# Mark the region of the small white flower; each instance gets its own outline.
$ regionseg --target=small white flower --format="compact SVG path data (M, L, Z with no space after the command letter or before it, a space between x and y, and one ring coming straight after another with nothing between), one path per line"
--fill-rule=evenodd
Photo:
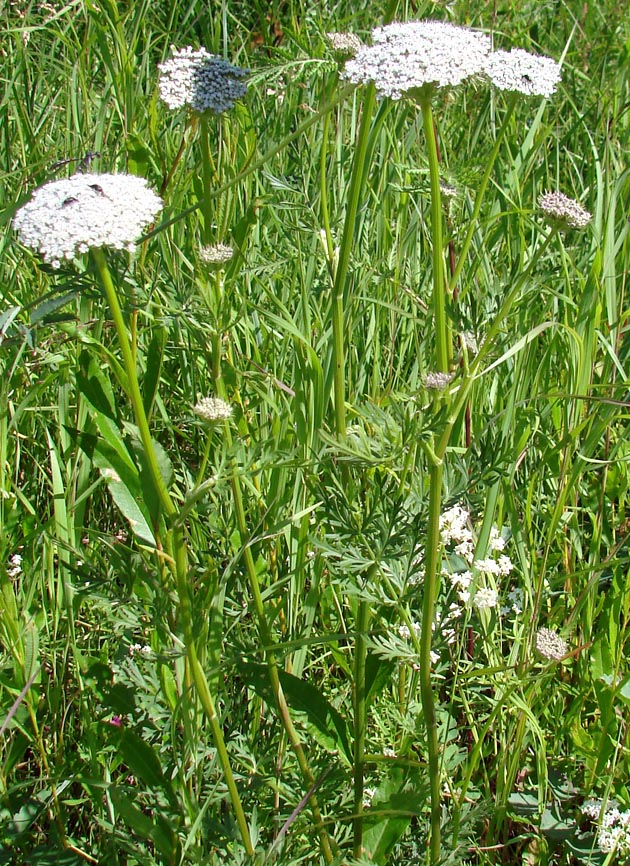
M497 561L498 573L502 576L508 576L512 571L514 567L512 562L510 558L506 555L501 555Z
M365 787L363 793L363 799L362 804L364 809L369 809L371 805L374 796L376 792L376 788L372 787Z
M411 636L411 632L409 628L406 624L401 624L398 629L399 636L404 639L409 639ZM412 626L413 631L416 636L420 633L421 627L419 622L413 621Z
M467 525L470 518L470 513L459 505L455 505L440 515L439 524L441 540L444 545L448 545L452 543L462 543L472 541L472 534Z
M107 247L134 252L136 241L146 226L151 223L162 208L162 201L148 186L144 178L122 174L76 174L68 178L51 182L35 190L30 201L18 210L12 222L22 243L38 252L40 256L54 267L59 267L62 259L71 260L93 248Z
M497 576L501 573L499 564L494 560L490 558L486 558L473 561L473 565L479 572L491 575Z
M194 413L202 420L209 423L228 420L232 415L232 408L230 404L220 398L212 397L204 397L193 408Z
M19 554L14 554L9 557L9 565L7 568L7 574L10 579L15 579L19 577L22 572L22 556Z
M560 229L583 228L590 222L593 216L576 201L559 192L547 192L539 197L538 206L550 224Z
M474 544L472 537L469 539L465 539L455 546L454 552L468 563L472 563L474 556Z
M479 350L478 343L477 339L475 335L472 331L467 331L462 334L462 338L468 352L473 355L477 355Z
M583 814L593 820L598 819L602 808L603 801L600 799L589 799L582 805L581 810Z
M232 65L227 61L216 55L212 55L203 48L196 50L189 46L179 50L172 47L172 57L157 66L160 72L159 84L160 98L172 109L178 109L188 105L193 111L201 113L208 111L219 114L232 108L236 100L245 95L247 86L243 79L247 77L249 71Z
M391 757L395 758L397 753L394 749L387 747L386 746L383 750L383 756L386 757Z
M461 572L450 575L450 579L451 583L454 587L461 587L461 589L467 589L471 585L473 577L472 573L468 570Z
M556 631L546 628L541 628L537 630L536 641L536 648L541 655L550 660L560 660L568 653L568 647L566 642Z
M479 610L490 609L496 607L498 602L498 594L496 590L488 588L482 587L477 590L473 599L473 605Z
M491 47L490 39L480 32L443 22L427 21L394 23L372 30L373 44L360 49L354 58L346 63L343 76L358 85L374 82L379 96L398 100L406 96L415 96L414 92L423 88L454 86L481 72Z
M550 97L555 91L557 86L561 79L561 70L559 64L550 58L530 53L522 49L515 48L510 51L497 50L491 53L486 59L484 69L494 86L501 90L519 93L530 96Z
M447 202L454 200L457 196L458 192L456 187L447 183L443 181L440 181L440 190L442 198Z
M505 540L501 535L497 527L493 525L491 528L489 542L489 549L494 552L503 551L506 543Z
M622 857L627 857L630 853L630 810L621 812L615 800L608 801L603 815L601 815L602 805L602 800L589 800L582 807L582 812L594 822L600 821L597 832L597 842L600 850L606 853L614 852Z

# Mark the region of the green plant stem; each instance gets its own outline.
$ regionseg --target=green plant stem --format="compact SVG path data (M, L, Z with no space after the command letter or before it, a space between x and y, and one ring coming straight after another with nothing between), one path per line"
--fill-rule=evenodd
M123 385L132 405L135 420L140 436L154 489L164 513L169 517L175 516L177 509L165 485L158 463L150 432L137 377L135 360L133 354L117 293L102 249L92 249L92 256L108 303L120 346L127 381Z
M353 688L354 694L354 780L353 857L358 860L363 856L363 813L366 713L366 683L367 633L371 616L371 610L369 601L359 599L356 624ZM368 580L374 575L375 566L368 573Z
M342 238L340 246L332 293L332 308L331 312L333 336L334 392L335 427L338 437L345 437L346 430L345 383L344 297L350 257L356 228L356 221L361 193L362 182L365 172L365 163L372 116L376 98L376 89L372 84L367 87L363 100L360 127L354 156Z
M436 713L431 671L432 666L431 653L435 606L439 591L440 579L440 556L441 548L439 522L441 510L443 473L443 463L441 459L430 466L429 512L425 553L425 570L420 643L420 662L419 681L422 707L427 736L428 763L431 805L429 859L431 866L436 866L440 858L441 838L441 801L440 768Z
M431 193L432 268L433 272L433 310L436 345L437 372L448 372L452 356L452 347L446 313L445 271L444 271L443 248L442 214L439 163L430 95L424 95L418 100L422 114L427 148Z
M205 676L197 657L192 625L192 607L189 595L187 550L182 528L175 520L167 531L166 546L169 557L169 567L175 580L179 604L179 615L184 635L187 661L196 690L209 722L241 835L248 856L254 857L254 849L240 798L233 775L221 727ZM173 518L177 512L177 508L164 483L157 461L137 377L135 362L118 298L102 249L93 249L92 253L113 319L121 349L126 377L125 389L130 399L155 490L167 518Z
M212 240L212 200L211 191L214 172L210 150L209 137L209 128L208 117L205 113L200 115L199 125L201 150L202 154L202 183L203 197L200 204L203 216L203 241L205 245L210 245Z

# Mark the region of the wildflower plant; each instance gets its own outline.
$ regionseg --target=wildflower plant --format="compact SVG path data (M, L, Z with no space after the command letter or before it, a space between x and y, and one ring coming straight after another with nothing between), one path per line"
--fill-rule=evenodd
M454 345L447 310L451 303L475 227L485 189L504 134L516 103L515 93L544 96L553 93L560 77L559 67L551 59L528 55L524 52L493 52L489 38L481 32L436 21L391 23L372 30L372 44L360 50L346 64L342 75L357 85L367 85L382 98L394 100L407 99L416 104L422 115L430 180L432 264L432 312L435 337L435 366L425 380L425 387L434 387L437 380L444 388L453 371ZM456 87L486 74L495 86L512 92L512 101L478 191L468 233L450 279L446 276L443 253L443 216L439 156L432 104L440 89ZM427 735L431 804L430 862L435 865L440 858L442 801L439 767L439 750L434 693L431 672L432 632L439 589L441 548L440 521L445 459L454 426L463 408L472 379L470 373L443 398L445 419L425 447L429 463L429 513L425 548L425 568L420 656L420 688ZM361 815L362 807L361 783L355 780L355 857L363 854ZM338 435L346 435L343 415L344 387L336 378L335 400ZM484 586L477 595L477 610L489 610L498 604L496 589ZM339 335L342 327L338 323L334 349L337 377L342 377L344 350ZM345 276L344 246L347 242L345 235L335 281L334 295ZM363 176L365 153L358 144L353 181ZM362 765L361 731L355 730L355 767L359 773ZM365 101L360 143L370 121L370 96ZM360 606L358 627L363 630L369 620L369 613ZM484 357L480 352L473 364L473 370L478 369ZM333 311L333 322L343 314L339 304ZM354 219L354 211L348 210L347 218ZM355 681L360 674L355 668Z

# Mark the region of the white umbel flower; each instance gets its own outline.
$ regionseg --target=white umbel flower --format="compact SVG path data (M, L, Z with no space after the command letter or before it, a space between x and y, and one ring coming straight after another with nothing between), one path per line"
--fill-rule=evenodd
M583 228L591 221L592 215L587 211L575 200L570 198L562 193L557 192L547 192L539 197L538 206L549 223L560 229Z
M566 642L556 631L546 628L541 628L537 630L536 639L536 648L541 655L550 660L560 660L568 653L568 647Z
M480 32L438 21L422 21L418 22L396 23L377 28L372 32L373 44L358 51L355 57L347 62L342 76L357 84L375 83L378 95L398 100L426 86L435 87L454 86L483 71L485 62L491 49L490 39Z
M220 398L212 397L204 397L195 405L193 411L201 420L210 423L228 420L232 415L232 408L230 404Z
M343 57L350 57L355 55L364 45L360 38L353 33L345 32L327 32L326 38L332 50Z
M232 108L236 100L245 95L247 86L244 80L250 71L234 66L219 56L211 54L203 48L195 50L189 46L179 50L172 47L173 56L157 66L161 74L158 83L161 98L172 110L188 106L194 111L201 113L208 111L219 114Z
M454 374L450 373L434 371L429 371L424 378L424 385L427 390L434 390L441 391L445 390L454 378Z
M68 178L51 182L37 189L28 203L18 210L12 222L22 243L37 251L45 261L58 268L62 260L71 260L93 248L107 247L134 252L136 241L146 226L151 223L162 208L162 201L148 186L144 178L122 174L76 174Z
M558 63L548 57L537 55L517 48L510 51L497 50L487 57L484 69L494 86L501 90L532 96L550 97L555 91L557 86L561 79L561 69Z
M227 245L219 243L214 245L202 247L200 251L200 257L206 264L215 265L220 265L227 264L233 258L234 252L233 248Z

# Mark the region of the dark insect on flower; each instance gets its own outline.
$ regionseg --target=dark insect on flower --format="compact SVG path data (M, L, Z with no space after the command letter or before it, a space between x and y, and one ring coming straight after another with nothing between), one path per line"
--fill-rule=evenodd
M72 196L67 196L69 197L65 198L62 204L62 207L66 207L72 204L77 202L78 200L76 197Z
M95 184L89 184L89 188L93 190L98 194L105 197L105 193L102 187L98 184L94 183Z
M89 151L82 157L61 159L57 161L50 166L50 171L55 172L67 165L74 163L79 163L78 171L83 172L88 170L93 160L100 157L102 153L98 152Z

